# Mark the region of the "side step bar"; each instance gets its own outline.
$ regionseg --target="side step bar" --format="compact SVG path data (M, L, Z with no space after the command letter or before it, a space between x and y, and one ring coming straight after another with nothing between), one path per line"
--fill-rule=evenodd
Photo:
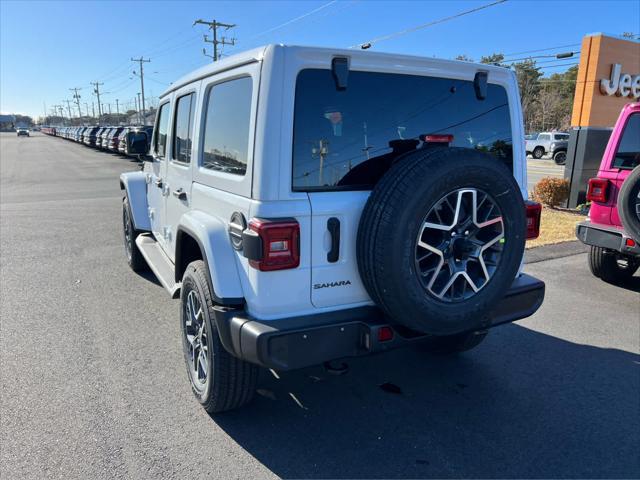
M140 234L136 239L136 243L142 255L162 286L169 292L172 298L178 298L181 286L180 282L176 283L174 279L174 264L164 252L158 243L148 234Z

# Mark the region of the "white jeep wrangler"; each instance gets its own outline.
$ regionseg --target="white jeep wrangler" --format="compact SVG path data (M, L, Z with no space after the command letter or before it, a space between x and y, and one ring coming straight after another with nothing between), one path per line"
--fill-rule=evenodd
M171 295L180 297L184 355L193 392L209 413L241 407L253 397L259 366L279 370L299 368L345 357L364 355L424 340L441 351L462 351L478 345L490 327L531 316L543 302L544 283L520 272L525 240L539 234L540 205L527 202L524 136L516 77L509 69L487 65L359 51L273 45L238 54L202 68L174 83L161 97L150 152L142 171L122 174L124 239L129 265L137 271L149 266Z

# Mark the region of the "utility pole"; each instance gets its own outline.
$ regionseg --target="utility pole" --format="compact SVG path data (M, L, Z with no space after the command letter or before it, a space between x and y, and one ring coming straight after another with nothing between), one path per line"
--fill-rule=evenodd
M69 120L71 121L72 116L70 104L70 100L66 99L67 100L62 101L67 103L67 107L69 116Z
M195 20L193 26L200 24L207 25L212 32L213 36L212 40L208 39L207 35L204 35L204 41L213 44L213 62L217 61L219 58L218 49L218 45L235 45L236 38L227 39L224 35L219 41L218 38L218 33L217 29L221 27L225 29L225 31L230 29L236 27L236 24L229 24L218 22L215 20L208 22L201 19ZM208 56L205 50L203 50L204 55Z
M100 97L99 86L103 85L103 83L95 82L90 82L95 88L94 87L94 92L97 96L98 110L98 117L102 116L102 112L101 108ZM100 119L98 118L98 124ZM95 111L94 114L95 116Z
M143 74L144 76L143 69L143 63L150 63L151 59L146 59L146 60L142 57L138 59L131 58L132 63L133 62L138 62L140 67L141 92L142 94L142 105L141 103L143 119L144 124L146 124L146 118L144 115L145 108L144 95L144 85ZM135 70L134 73L135 75Z
M83 116L82 115L80 103L80 95L77 90L81 90L81 88L75 87L74 88L70 88L69 90L74 92L73 98L78 108L79 117Z
M111 108L110 103L107 104L108 106L109 115L111 115Z
M89 112L88 103L86 102L84 102L86 110L86 116L89 117Z
M138 114L139 123L142 124L141 111L140 108L142 104L141 105L141 101L140 97L141 93L139 91L137 94L136 103ZM143 117L145 115L143 114L142 114Z
M117 99L115 99L116 105L116 112L119 117L119 102L118 104L119 100Z
M61 123L63 126L65 122L64 119L64 109L62 105L56 105L55 107L58 109L60 117L61 117Z
M95 118L95 104L92 100L92 108L93 118Z

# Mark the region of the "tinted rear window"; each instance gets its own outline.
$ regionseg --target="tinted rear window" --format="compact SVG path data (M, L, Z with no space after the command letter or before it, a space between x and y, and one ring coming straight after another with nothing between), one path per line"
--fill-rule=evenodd
M613 163L613 167L623 169L633 169L640 164L640 114L634 114L629 117L623 133Z
M293 190L321 190L370 188L386 170L397 155L420 146L419 136L423 134L453 134L452 146L481 150L500 158L511 168L512 164L512 146L511 127L507 94L503 87L489 83L486 100L477 100L472 81L406 75L350 71L347 90L337 91L331 70L308 69L300 72L297 79L294 120L293 169Z

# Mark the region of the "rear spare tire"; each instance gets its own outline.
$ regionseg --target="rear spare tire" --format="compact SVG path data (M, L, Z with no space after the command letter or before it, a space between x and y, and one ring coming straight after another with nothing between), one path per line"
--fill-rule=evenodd
M626 231L636 242L640 242L640 166L637 166L624 181L619 193L617 207L620 219Z
M517 274L523 256L525 237L524 202L518 185L507 167L494 157L474 150L459 148L435 148L412 152L396 162L375 187L366 204L360 222L357 241L357 257L360 276L369 295L393 320L411 329L434 335L452 335L461 332L486 328L489 324L488 313L501 299Z

